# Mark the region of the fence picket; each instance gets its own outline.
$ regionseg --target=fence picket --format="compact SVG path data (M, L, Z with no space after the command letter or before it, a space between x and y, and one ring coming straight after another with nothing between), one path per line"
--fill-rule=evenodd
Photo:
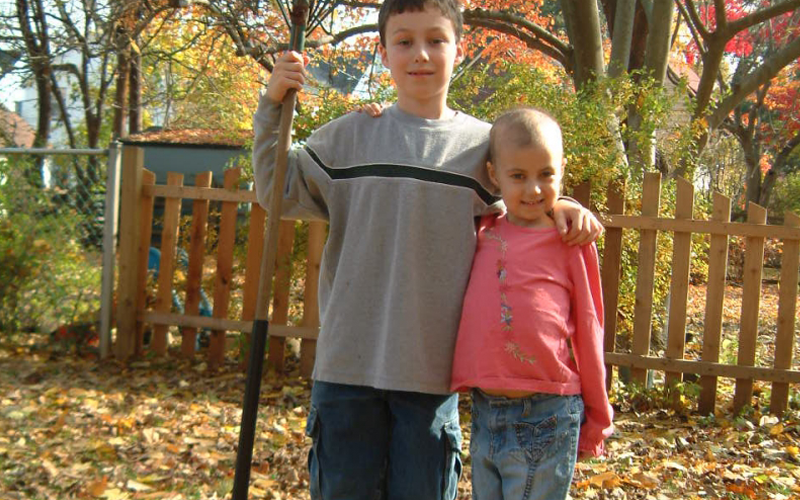
M617 312L621 266L622 244L622 228L607 228L605 236L602 263L601 276L605 318L604 319L604 348L606 352L614 352L616 341L616 332L618 316ZM624 181L621 185L616 183L609 184L607 192L607 198L608 214L623 214L625 201L625 186ZM612 364L606 364L606 388L610 390L613 377Z
M251 207L249 223L244 287L243 296L242 321L254 321L255 313L258 294L259 276L264 243L264 236L266 217L266 210L257 203L253 203ZM242 368L246 368L249 361L249 355L250 337L248 333L242 332L246 339L241 345L246 347L245 351L240 353L241 364Z
M758 321L760 301L765 240L765 237L748 237L746 241L742 293L742 307L740 321L739 344L737 364L745 366L755 366L756 345L758 334ZM737 377L733 403L733 409L736 414L745 406L752 402L753 388L753 379L742 379ZM765 224L767 213L764 208L750 201L748 208L748 223Z
M728 253L728 235L711 235L708 257L708 271L706 301L704 320L703 347L701 357L702 361L718 363L723 317L723 312ZM700 378L701 391L699 403L699 410L702 414L706 415L714 412L717 388L717 377L706 375ZM715 191L713 199L712 219L716 221L729 222L730 218L731 200Z
M672 274L668 335L666 357L673 359L683 359L685 346L687 301L691 256L691 233L683 232L675 232L673 241ZM676 179L677 193L675 219L691 219L693 214L693 185L683 178ZM666 385L670 387L681 381L682 373L666 372Z
M318 296L320 265L327 232L327 224L322 221L311 221L309 224L307 269L305 282L303 326L308 327L316 327L320 326ZM316 339L301 339L300 372L302 377L311 377L316 353Z
M233 278L233 257L235 244L238 207L238 202L231 201L222 203L218 238L216 278L214 291L213 318L227 318L230 300L231 283ZM208 355L209 368L214 369L224 364L224 358L226 339L225 330L212 330ZM237 190L241 173L241 168L233 168L225 171L223 184L226 190L233 191Z
M139 232L140 238L137 248L138 270L137 280L139 292L137 298L137 311L146 308L147 296L148 262L150 245L152 234L152 225L154 206L154 197L143 194L140 199L140 212L141 216L140 223L141 224ZM144 322L137 317L135 332L135 355L140 357L143 353ZM142 174L142 186L150 186L155 184L155 174L145 169Z
M286 325L288 320L289 296L291 281L291 272L292 268L291 257L294 244L295 230L295 220L281 220L279 228L273 291L272 317L269 325ZM285 338L269 335L268 366L273 368L279 373L285 370Z
M584 181L573 188L571 196L573 198L584 207L591 208L591 181Z
M172 305L172 285L174 274L180 217L181 203L181 198L169 198L165 200L163 229L161 235L161 252L156 300L153 309L158 312L170 312ZM153 326L153 331L151 348L157 355L162 356L167 353L167 339L168 325L157 324ZM183 175L169 172L167 179L167 184L173 186L183 186Z
M651 333L654 283L653 279L655 268L657 241L657 230L641 230L640 237L637 282L635 296L634 327L632 353L645 356L649 354ZM648 216L657 217L659 212L661 181L661 173L645 173L642 197L642 216ZM631 371L632 380L645 386L647 378L647 370L634 367Z
M143 149L125 145L122 149L122 177L120 197L120 225L118 298L117 311L117 333L114 351L117 360L125 360L135 353L135 336L138 306L138 245L140 240L141 214L139 207L142 187L143 165Z
M189 244L189 259L187 277L185 308L185 314L189 316L198 316L201 297L202 277L204 261L204 252L207 229L209 206L209 200L195 199L192 205L192 221ZM183 327L181 331L182 335L181 352L184 357L190 358L194 356L197 328L189 327ZM195 180L196 187L203 188L210 188L212 181L212 171L197 174Z
M797 322L796 311L796 306L798 294L798 274L800 270L800 240L784 240L782 252L778 318L776 340L774 367L782 369L791 368L794 344L795 326ZM771 391L770 412L781 417L788 405L789 385L785 383L773 383ZM785 226L800 227L800 217L788 211L785 216Z

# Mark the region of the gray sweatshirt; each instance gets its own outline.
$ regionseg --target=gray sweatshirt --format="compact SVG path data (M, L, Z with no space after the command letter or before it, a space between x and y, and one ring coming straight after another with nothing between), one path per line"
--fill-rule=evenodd
M410 115L392 106L378 119L354 112L326 124L313 133L303 148L291 151L285 191L284 217L328 219L330 227L322 261L319 294L321 324L313 379L385 389L440 394L448 393L455 340L476 242L474 216L497 210L497 200L485 170L489 124L462 113L446 120L429 120ZM264 96L254 117L255 138L253 160L258 201L267 208L275 157L280 107Z

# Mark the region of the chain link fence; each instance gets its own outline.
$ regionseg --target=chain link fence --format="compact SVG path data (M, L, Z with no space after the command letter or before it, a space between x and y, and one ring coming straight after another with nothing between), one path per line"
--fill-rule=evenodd
M108 150L46 150L0 149L0 331L7 335L28 332L69 332L97 336L99 330L103 276L103 240L106 209L106 192L108 168Z

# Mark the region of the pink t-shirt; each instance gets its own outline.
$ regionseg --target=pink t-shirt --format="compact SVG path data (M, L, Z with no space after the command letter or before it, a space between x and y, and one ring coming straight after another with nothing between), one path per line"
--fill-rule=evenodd
M582 394L586 419L581 429L579 451L598 456L603 453L603 440L613 432L613 411L608 401L605 385L605 370L603 352L603 306L596 245L572 246L565 245L555 228L526 228L510 224L506 217L493 215L482 218L478 235L478 244L464 301L454 358L451 390L461 391L474 387L569 395Z

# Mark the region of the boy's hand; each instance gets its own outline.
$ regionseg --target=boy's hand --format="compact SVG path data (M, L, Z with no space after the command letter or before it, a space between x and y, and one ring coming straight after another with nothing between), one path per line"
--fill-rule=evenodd
M558 199L554 207L554 218L558 231L562 236L562 240L569 245L583 245L596 241L602 233L604 229L600 222L589 210L574 202L563 199Z
M305 82L305 76L304 67L308 60L305 56L299 53L291 51L286 51L277 60L275 64L268 83L267 92L267 96L273 101L277 103L281 102L289 89L293 89L300 90Z
M380 117L385 109L389 107L389 103L368 103L362 105L355 109L356 112L362 113L362 112L367 114L371 117Z

